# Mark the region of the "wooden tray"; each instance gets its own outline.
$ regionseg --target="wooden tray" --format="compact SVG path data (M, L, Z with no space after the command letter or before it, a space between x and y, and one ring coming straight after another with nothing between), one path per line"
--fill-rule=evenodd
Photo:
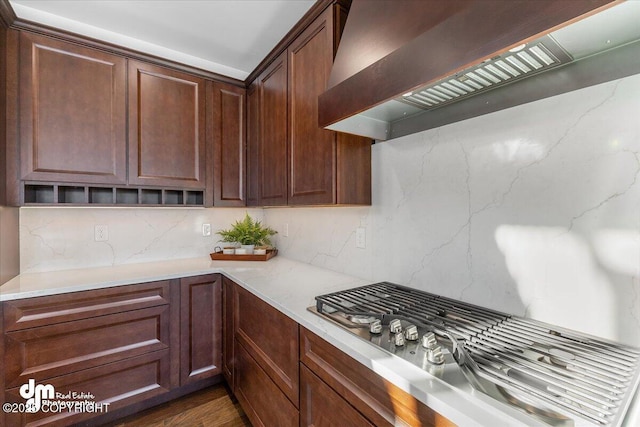
M276 249L267 250L267 253L264 255L246 254L235 255L237 254L224 254L221 252L210 253L211 260L239 261L266 261L276 256L279 250Z

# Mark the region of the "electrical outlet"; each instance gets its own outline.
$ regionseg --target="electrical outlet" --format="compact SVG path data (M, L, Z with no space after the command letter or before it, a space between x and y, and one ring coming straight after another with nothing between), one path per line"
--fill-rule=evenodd
M99 242L102 241L108 241L109 238L108 233L108 226L106 225L96 225L94 228L94 237L95 241Z
M289 237L289 227L288 223L286 223L283 225L282 232L282 236L285 237Z
M202 224L202 236L205 237L211 236L211 224L207 224L209 223L205 224Z
M358 227L357 229L356 227L355 239L355 243L357 248L365 249L366 247L366 229L363 227Z

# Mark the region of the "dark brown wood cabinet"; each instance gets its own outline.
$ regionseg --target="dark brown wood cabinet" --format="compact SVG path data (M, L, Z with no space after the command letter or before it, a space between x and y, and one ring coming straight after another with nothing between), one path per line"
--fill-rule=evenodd
M301 391L300 414L300 426L329 427L371 427L375 426L371 423L342 397L303 364L300 367Z
M248 108L248 137L249 163L254 156L259 164L248 168L249 204L262 206L355 204L366 205L371 204L371 139L338 133L320 128L318 124L318 96L325 91L336 47L346 14L342 1L331 4L293 40L284 52L268 65L252 84L256 93L250 92Z
M254 426L299 427L299 412L276 385L254 357L253 358L241 343L236 346L236 358L237 373L235 393L249 419Z
M222 337L223 341L222 346L222 372L229 388L233 393L235 390L234 366L235 362L235 343L234 332L233 295L236 284L225 276L222 276L222 292L223 296L222 317L222 329L223 327Z
M246 93L245 89L222 83L207 81L207 109L210 126L209 133L213 140L211 145L213 152L209 170L213 180L213 206L246 206L246 180L245 173L246 155L245 108L246 102L245 97Z
M344 401L337 404L348 410L350 421L359 419L346 405L358 412L370 423L376 426L390 426L397 425L399 420L406 425L420 427L428 426L451 427L453 423L396 386L392 384L315 334L300 326L300 354L301 370L308 369L315 377L307 375L302 377L301 417L304 425L350 425L341 423L337 413L332 414L322 413L319 405L324 405L314 393L327 387L338 393L329 397L334 400L338 397Z
M128 68L129 114L129 183L139 185L149 185L169 187L204 189L206 185L205 178L205 79L178 71L134 60L129 60Z
M19 38L19 89L20 93L19 114L21 179L26 180L119 184L126 183L127 151L126 116L126 62L125 58L74 44L22 31Z
M59 394L71 391L90 393L95 396L94 402L109 403L109 412L167 393L173 387L172 380L171 348L177 348L176 336L171 333L171 287L177 285L169 280L143 284L4 302L2 306L4 333L3 375L6 402L22 403L26 400L19 393L20 387L32 378L39 384L51 384ZM31 414L7 413L4 425L26 425L32 422L41 425L67 425L94 417L100 413L74 412L55 413L39 411Z
M298 407L299 388L298 367L298 344L299 340L297 323L250 292L239 286L234 286L234 321L236 348L241 344L257 362L270 378L287 397L295 407ZM236 391L240 386L236 382Z
M218 375L222 373L222 281L219 274L213 274L180 279L180 386L185 385Z
M218 273L172 280L168 280L2 302L0 309L3 338L0 342L0 355L4 368L0 376L0 396L8 403L24 404L25 400L20 394L20 387L32 379L38 384L52 384L58 393L79 392L91 393L95 403L109 403L108 413L74 412L0 413L0 425L22 426L29 425L65 426L91 419L97 425L219 382L222 377L222 279Z
M261 181L260 174L261 168L259 143L261 138L259 125L260 113L260 93L258 83L252 83L247 90L247 117L246 128L247 132L246 169L247 206L260 206Z
M288 118L287 107L287 56L284 52L258 77L259 117L258 121L259 133L258 141L251 141L258 144L259 174L259 205L264 206L282 206L287 204L287 160L288 152L287 129Z

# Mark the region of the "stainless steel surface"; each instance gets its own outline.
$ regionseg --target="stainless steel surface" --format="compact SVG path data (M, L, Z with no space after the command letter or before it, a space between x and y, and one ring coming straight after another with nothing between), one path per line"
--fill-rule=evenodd
M513 406L551 425L622 426L625 412L640 381L640 349L627 346L535 321L506 314L386 282L357 288L316 297L315 311L337 322L359 336L455 385L463 381L499 401ZM378 334L370 334L368 324L347 323L343 320L354 315L380 321L383 330ZM422 336L422 340L405 340L402 331L412 336Z
M640 66L636 59L640 50L640 1L624 1L610 8L552 32L541 39L529 42L528 48L541 42L549 46L545 39L551 40L571 57L542 68L522 79L514 83L514 78L498 78L492 68L484 70L490 76L504 82L487 81L488 85L470 78L482 87L472 91L459 85L475 67L483 70L483 63L476 64L467 70L452 74L435 83L425 82L425 88L406 88L413 92L407 99L399 93L394 97L327 127L333 130L360 135L383 141L426 130L578 89L640 73ZM464 92L458 94L453 87ZM505 71L497 67L497 71Z

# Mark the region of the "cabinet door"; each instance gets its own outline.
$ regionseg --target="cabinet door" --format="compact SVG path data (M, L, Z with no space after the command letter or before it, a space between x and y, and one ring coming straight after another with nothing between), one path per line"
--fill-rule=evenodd
M181 304L180 315L181 332L180 337L180 386L217 375L221 373L222 351L222 288L220 274L209 275L180 279Z
M300 412L301 426L328 427L373 427L373 425L344 399L301 363L300 369L301 389L301 402Z
M32 180L118 184L126 183L126 63L124 58L87 48L37 35L20 32L20 43L19 93L20 101L19 112L21 179Z
M130 184L205 189L205 80L188 74L129 59L129 180Z
M246 165L247 193L247 206L260 206L260 137L259 112L260 104L258 84L253 82L247 90L247 161Z
M245 127L245 89L230 85L216 82L208 82L208 113L212 121L213 155L213 206L245 206L245 158L246 154Z
M296 322L240 286L234 286L234 321L236 345L236 354L241 343L276 385L280 388L293 404L298 408L299 390L298 368L299 363L298 334L298 326ZM237 367L236 372L236 388L238 387L241 368Z
M292 205L331 204L336 202L335 180L336 168L336 133L320 128L318 124L318 96L325 91L333 60L333 39L334 35L333 8L330 7L307 28L291 45L288 50L289 111L290 169L288 203Z
M236 285L230 280L224 276L222 277L223 307L222 315L223 329L223 344L222 355L223 353L222 370L223 374L228 385L232 392L235 392L234 375L234 364L235 358L234 341L233 300L233 289Z
M263 73L259 78L260 122L260 141L259 145L260 171L260 205L265 206L278 206L287 204L287 57L285 52L278 57Z

